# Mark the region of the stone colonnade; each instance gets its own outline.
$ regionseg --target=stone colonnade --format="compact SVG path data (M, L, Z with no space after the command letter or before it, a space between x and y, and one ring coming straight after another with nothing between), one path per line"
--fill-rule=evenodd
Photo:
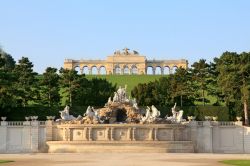
M183 68L187 68L187 64L188 65L186 60L182 60L162 61L147 61L143 64L137 63L136 62L130 63L117 63L111 64L104 61L83 61L65 60L64 65L65 63L64 68L70 69L74 69L80 72L79 73L79 74L100 75L112 75L110 74L119 75L134 75L138 74L157 75L165 75L172 74L176 71L175 70L181 67Z

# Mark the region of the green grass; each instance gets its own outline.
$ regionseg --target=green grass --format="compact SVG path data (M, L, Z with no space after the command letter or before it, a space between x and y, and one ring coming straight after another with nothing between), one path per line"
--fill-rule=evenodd
M228 164L228 165L241 166L250 166L250 160L223 160L225 161L221 161L221 163Z
M15 161L5 160L0 160L0 164L4 163L13 162Z
M105 79L113 84L117 84L117 87L122 86L123 88L126 84L127 86L127 91L130 95L131 90L137 85L140 83L145 83L152 82L159 79L159 78L164 76L160 75L86 75L87 80L88 79L97 78L105 78Z

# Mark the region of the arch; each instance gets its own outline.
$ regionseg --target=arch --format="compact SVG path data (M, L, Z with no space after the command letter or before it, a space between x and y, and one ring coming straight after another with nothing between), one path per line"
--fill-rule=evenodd
M146 71L147 75L154 75L154 68L152 66L148 66Z
M125 75L129 75L130 73L129 67L126 65L123 67L123 74Z
M138 69L136 65L132 65L131 68L131 74L134 75L138 74Z
M88 75L89 74L89 70L88 66L83 66L82 71L83 74Z
M156 76L157 75L161 75L162 73L162 68L160 66L156 66L155 71Z
M121 67L120 69L119 65L116 65L114 69L114 74L118 74L117 75L121 74Z
M99 74L102 75L106 75L107 74L107 70L106 70L105 66L101 66L99 69Z
M93 75L97 75L98 74L98 70L96 66L92 66L91 69L91 74Z
M169 66L165 66L163 70L163 73L164 75L168 75L172 72L170 72L170 67Z
M173 66L171 70L173 71L170 73L174 74L178 68L177 66Z
M77 74L82 74L82 72L80 66L76 66L75 65L74 70L77 71Z

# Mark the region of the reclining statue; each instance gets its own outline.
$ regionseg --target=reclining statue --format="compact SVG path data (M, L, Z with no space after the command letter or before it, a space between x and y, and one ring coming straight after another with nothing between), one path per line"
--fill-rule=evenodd
M172 114L172 116L168 117L166 115L165 119L172 122L179 123L183 121L183 117L182 119L183 115L183 110L177 111L176 110L176 102L175 105L171 108Z
M158 111L158 109L153 105L152 104L151 108L147 106L146 112L145 116L142 116L141 119L141 123L153 123L157 121L157 120L160 116L160 111Z
M76 118L72 115L69 114L69 107L67 104L63 111L59 111L61 118L61 120L69 121L72 120L78 120L82 117L80 115Z

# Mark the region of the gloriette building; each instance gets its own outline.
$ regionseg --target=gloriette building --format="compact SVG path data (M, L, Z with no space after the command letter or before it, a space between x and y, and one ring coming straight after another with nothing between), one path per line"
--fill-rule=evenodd
M113 74L119 75L142 74L169 74L173 73L176 68L188 68L188 61L184 59L174 60L147 60L146 57L140 54L136 51L131 51L127 48L125 48L121 51L116 51L111 55L107 56L106 60L90 60L84 59L86 60L80 59L82 60L65 59L64 64L64 69L74 69L78 68L81 74Z

